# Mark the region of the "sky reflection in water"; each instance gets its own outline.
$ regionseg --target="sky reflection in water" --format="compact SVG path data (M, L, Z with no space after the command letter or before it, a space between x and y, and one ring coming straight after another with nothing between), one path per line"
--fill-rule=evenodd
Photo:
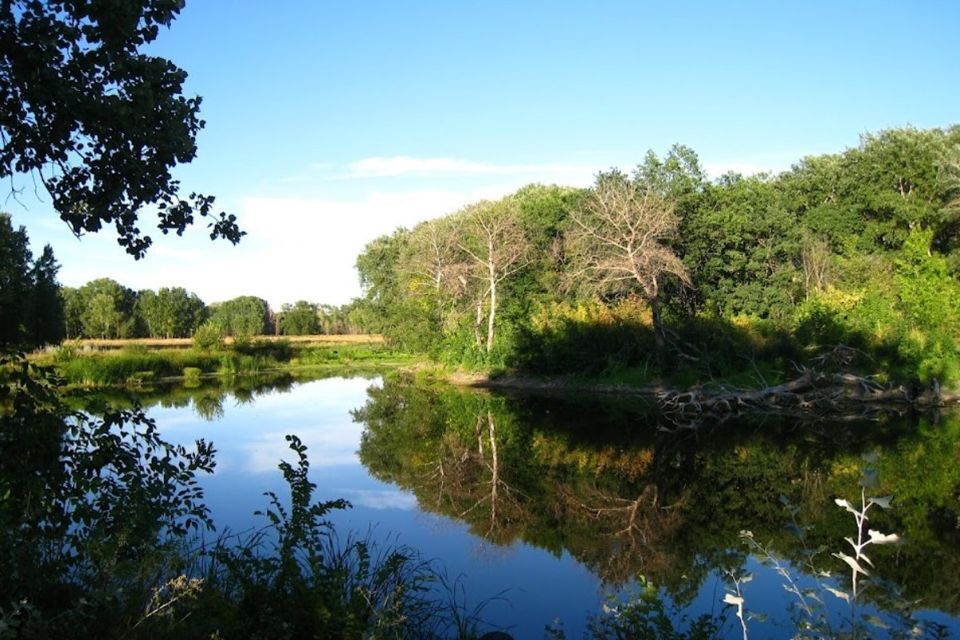
M511 629L517 638L540 638L545 624L562 617L569 637L578 639L585 616L602 604L604 593L599 580L566 553L559 557L521 542L501 548L471 534L465 524L418 509L415 495L369 476L357 454L364 426L354 422L349 412L367 402L367 389L379 380L333 378L295 385L291 390L258 396L250 403L238 403L229 394L223 402L223 415L215 421L204 421L190 408L151 407L147 412L156 419L164 436L175 442L189 443L200 437L213 441L217 450L216 474L202 480L218 531L242 532L264 523L251 514L267 505L263 492L272 490L284 498L286 489L277 465L281 459L295 460L283 436L296 433L307 447L318 499L345 498L353 508L330 514L341 536L351 531L361 535L371 532L375 539L418 549L425 558L439 560L451 580L461 578L466 586L469 607L491 598L482 613L485 620Z

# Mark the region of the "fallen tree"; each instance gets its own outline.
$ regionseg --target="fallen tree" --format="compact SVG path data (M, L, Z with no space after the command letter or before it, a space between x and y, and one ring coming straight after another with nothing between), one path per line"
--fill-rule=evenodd
M667 414L708 414L721 415L757 411L765 411L839 414L847 412L853 407L868 404L894 404L930 407L940 406L952 398L944 397L936 380L926 389L919 384L882 384L872 378L846 373L829 373L803 367L797 378L781 384L755 389L736 389L723 386L713 389L697 387L682 391L668 390L657 392L657 400L660 407Z

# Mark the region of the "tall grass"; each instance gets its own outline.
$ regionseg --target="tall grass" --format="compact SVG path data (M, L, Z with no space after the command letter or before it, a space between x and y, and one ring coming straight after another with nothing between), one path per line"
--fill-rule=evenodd
M220 359L218 355L189 350L175 350L153 351L141 349L125 349L117 352L57 353L54 362L58 374L71 384L92 386L113 384L144 377L139 373L150 372L154 378L180 376L185 368L193 368L205 373L215 372L220 367Z
M185 369L194 380L200 375L239 375L258 374L277 369L316 366L360 366L408 362L410 357L395 352L381 344L310 344L294 343L284 340L254 340L217 349L184 349L148 348L134 344L118 350L80 350L70 345L65 345L49 353L37 357L38 362L53 364L61 377L71 384L86 386L102 386L127 383L141 385L161 378L186 376Z

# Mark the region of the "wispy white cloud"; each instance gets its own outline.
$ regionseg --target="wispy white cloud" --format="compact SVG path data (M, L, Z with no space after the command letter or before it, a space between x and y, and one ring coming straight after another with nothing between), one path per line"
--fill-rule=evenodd
M324 163L313 163L280 180L280 184L301 187L311 184L321 184L380 181L389 181L388 185L396 185L395 179L402 179L408 188L411 184L442 180L448 185L452 181L477 183L492 180L509 180L514 183L523 184L536 182L581 187L591 184L597 172L605 167L585 162L496 163L449 157L419 157L404 155L389 156L374 156L340 164Z
M396 177L493 176L555 176L558 181L572 176L578 183L585 177L589 179L596 173L597 167L591 165L567 163L541 163L507 164L489 163L449 157L417 157L398 155L365 158L348 164L345 172L338 177L346 179L362 179Z
M249 294L266 298L274 308L301 299L340 305L361 293L353 264L365 245L378 236L453 212L480 199L498 199L529 183L589 186L599 167L577 162L509 164L440 157L377 156L346 163L306 165L296 183L284 182L232 195L230 204L247 236L235 247L223 242L210 243L202 229L193 229L184 238L157 237L148 260L133 261L118 248L112 233L95 234L80 243L69 237L55 245L64 266L60 277L67 286L78 286L97 277L111 277L134 289L185 286L209 303ZM60 237L66 233L64 227L58 226Z
M353 265L366 243L399 227L411 227L419 222L452 212L475 200L502 197L520 185L492 185L469 190L418 190L397 192L375 191L358 198L296 197L252 197L241 200L240 218L248 235L238 247L236 260L227 265L220 262L220 273L229 273L231 277L218 285L219 299L240 295L239 290L257 291L274 305L301 299L339 304L361 293Z
M297 424L296 429L298 437L311 449L310 462L315 467L346 466L356 466L360 464L357 452L360 427L348 422L327 422L320 424ZM269 430L250 438L232 452L224 451L224 457L228 458L237 471L247 474L275 473L278 461L289 458L289 448L285 440L285 431Z

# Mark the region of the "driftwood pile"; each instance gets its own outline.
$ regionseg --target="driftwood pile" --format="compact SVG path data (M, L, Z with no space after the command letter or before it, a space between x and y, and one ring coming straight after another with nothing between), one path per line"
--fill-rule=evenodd
M726 415L762 411L770 411L779 413L836 414L849 412L852 408L867 405L915 405L933 407L943 404L938 382L934 381L930 388L921 388L919 384L906 385L884 385L870 378L846 373L825 373L803 367L799 377L783 384L748 390L721 387L713 389L695 388L683 391L662 391L657 394L658 404L665 413L677 415Z

